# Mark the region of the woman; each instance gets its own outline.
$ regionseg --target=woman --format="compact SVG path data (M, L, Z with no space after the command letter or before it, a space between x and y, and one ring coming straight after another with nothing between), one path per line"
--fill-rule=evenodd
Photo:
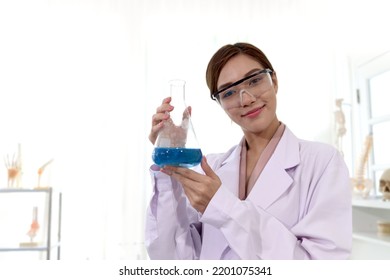
M224 46L215 53L207 66L206 77L212 99L216 100L231 120L240 126L244 134L240 143L224 154L213 154L203 157L201 164L194 169L167 166L161 169L152 167L153 196L148 210L146 232L146 244L150 258L157 259L347 259L350 253L352 238L351 202L348 170L338 151L330 145L300 140L278 119L276 114L277 76L270 62L261 50L247 43L238 43ZM149 139L153 143L169 114L164 113L171 111L170 98L166 98L152 118L152 127Z

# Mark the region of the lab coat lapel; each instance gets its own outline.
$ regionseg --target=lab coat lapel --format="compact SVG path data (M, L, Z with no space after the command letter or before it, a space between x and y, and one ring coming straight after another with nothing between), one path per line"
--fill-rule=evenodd
M227 153L227 157L222 161L220 166L216 169L216 173L222 181L222 185L227 189L233 193L234 195L238 196L239 173L240 167L239 169L240 161L241 145L237 145L231 152L232 153Z
M294 167L299 163L299 146L298 139L292 134L290 130L286 127L283 135L273 154L264 168L249 195L247 199L260 206L264 209L268 208L272 204L284 193L285 193L292 184L293 180L287 172L287 169Z
M292 134L290 130L286 127L283 135L277 147L254 186L247 199L265 209L278 199L291 185L293 181L286 170L295 166L299 163L299 148L298 139ZM239 171L241 145L237 145L232 151L227 153L225 158L213 165L213 168L222 181L222 185L238 197ZM201 259L221 259L229 245L221 231L215 227L205 224L203 228L204 234L202 250L201 255Z

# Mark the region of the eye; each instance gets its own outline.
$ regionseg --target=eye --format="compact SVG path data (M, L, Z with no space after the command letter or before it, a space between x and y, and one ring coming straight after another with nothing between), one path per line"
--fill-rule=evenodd
M261 76L257 76L255 77L249 81L248 85L252 87L253 86L255 86L259 84L260 82L261 84L262 78Z
M222 93L221 94L221 98L223 99L228 98L235 94L236 92L235 90L231 89L226 91Z

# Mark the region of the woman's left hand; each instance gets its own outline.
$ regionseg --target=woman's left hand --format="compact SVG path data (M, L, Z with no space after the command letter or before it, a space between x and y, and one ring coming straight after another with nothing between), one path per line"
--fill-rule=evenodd
M170 166L166 166L160 170L170 176L174 178L182 184L184 191L190 202L193 207L198 211L203 214L208 205L210 201L221 185L221 181L220 179L207 163L206 157L203 156L201 163L201 166L206 175L204 175L196 172L187 168Z

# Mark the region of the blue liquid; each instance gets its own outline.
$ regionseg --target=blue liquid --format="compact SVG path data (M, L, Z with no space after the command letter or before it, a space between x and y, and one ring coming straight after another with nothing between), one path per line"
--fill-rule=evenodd
M192 167L198 165L201 161L202 157L202 153L200 149L180 148L155 148L152 155L152 158L155 163L161 167L167 165L185 167Z

